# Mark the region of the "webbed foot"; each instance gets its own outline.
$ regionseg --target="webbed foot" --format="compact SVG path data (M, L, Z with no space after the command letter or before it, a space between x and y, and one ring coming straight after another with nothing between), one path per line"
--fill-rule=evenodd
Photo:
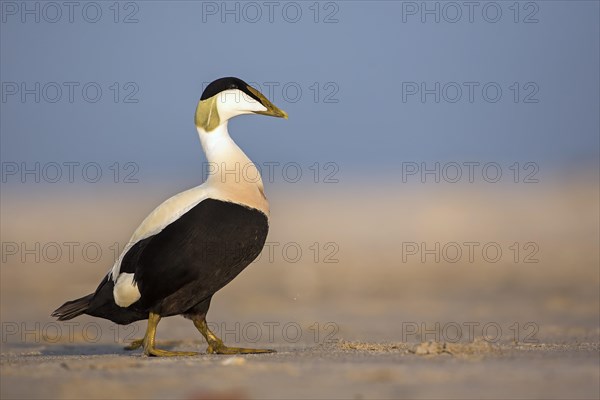
M148 325L146 333L143 339L139 339L132 341L129 345L124 348L127 350L135 350L142 347L146 356L164 357L187 356L193 356L198 354L197 352L181 351L172 351L157 349L155 345L156 328L161 318L160 315L150 312L148 320Z
M193 319L194 324L199 331L204 337L208 343L207 354L224 354L228 355L241 354L258 354L275 353L275 350L267 349L257 349L249 348L231 347L225 346L222 340L215 335L209 328L204 318Z
M274 353L277 351L270 349L257 349L251 348L229 347L221 343L220 345L213 343L208 345L207 352L209 354L224 354L228 355L239 354L255 354Z

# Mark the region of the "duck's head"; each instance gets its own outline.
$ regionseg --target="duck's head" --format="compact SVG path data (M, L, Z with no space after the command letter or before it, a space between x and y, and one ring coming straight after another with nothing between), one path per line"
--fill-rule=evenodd
M230 119L236 116L246 114L259 114L288 119L287 113L274 105L259 91L238 78L232 77L227 77L218 79L210 83L203 92L197 107L195 117L196 126L208 132Z

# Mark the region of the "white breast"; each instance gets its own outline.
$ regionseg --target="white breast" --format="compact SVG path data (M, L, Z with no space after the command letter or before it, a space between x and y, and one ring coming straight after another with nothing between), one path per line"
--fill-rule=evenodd
M109 273L115 284L114 292L115 300L118 305L128 306L139 299L139 292L133 281L133 274L120 274L120 268L124 255L137 243L142 240L158 233L205 199L210 198L239 204L262 211L268 218L269 214L269 204L264 193L262 180L259 172L254 165L230 137L226 123L208 133L198 127L198 132L209 163L214 163L218 173L211 174L204 184L182 192L166 200L152 211L143 221L135 231L130 240Z

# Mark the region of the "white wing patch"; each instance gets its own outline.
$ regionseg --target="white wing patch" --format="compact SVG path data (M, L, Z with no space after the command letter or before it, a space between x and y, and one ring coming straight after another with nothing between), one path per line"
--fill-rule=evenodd
M152 211L144 220L136 230L125 247L123 251L111 269L110 274L114 282L118 281L121 262L125 254L138 242L142 240L158 233L203 200L208 197L208 190L206 190L205 185L201 185L180 193L168 199Z
M144 220L136 230L109 272L107 276L115 282L113 293L116 304L125 308L140 299L140 293L134 281L134 274L128 273L120 273L120 268L123 258L136 243L160 232L194 207L207 198L235 203L262 211L269 218L269 204L264 193L260 171L257 170L258 180L239 179L239 176L230 177L227 173L225 176L209 175L206 182L201 185L178 194L166 200L151 212ZM227 123L223 123L207 134L201 127L196 127L208 160L219 161L219 166L222 170L227 171L253 163L234 142L229 135L227 128Z
M141 295L138 289L136 284L133 282L134 274L130 273L123 273L119 275L119 276L114 286L113 292L113 296L116 304L121 307L127 307L135 302L140 299Z

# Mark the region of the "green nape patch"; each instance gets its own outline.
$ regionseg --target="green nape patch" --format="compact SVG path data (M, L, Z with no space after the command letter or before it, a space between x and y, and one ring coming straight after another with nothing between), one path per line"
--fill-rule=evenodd
M217 104L217 96L214 96L208 99L199 101L196 111L195 116L195 122L196 126L203 129L207 132L209 132L216 128L220 123L220 118L218 113Z

